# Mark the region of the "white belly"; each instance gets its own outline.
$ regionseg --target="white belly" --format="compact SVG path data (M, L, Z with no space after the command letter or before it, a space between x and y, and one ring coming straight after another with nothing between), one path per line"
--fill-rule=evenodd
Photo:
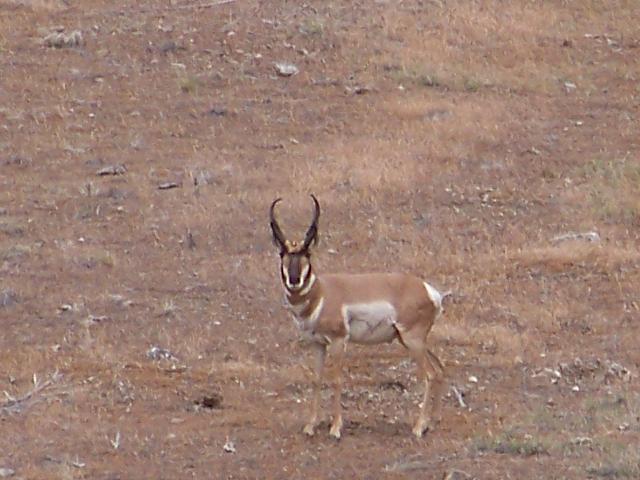
M386 342L391 342L397 335L395 327L397 316L395 309L391 303L384 301L377 301L375 302L347 305L342 306L342 314L344 323L347 330L350 341L357 343L368 344L374 344Z

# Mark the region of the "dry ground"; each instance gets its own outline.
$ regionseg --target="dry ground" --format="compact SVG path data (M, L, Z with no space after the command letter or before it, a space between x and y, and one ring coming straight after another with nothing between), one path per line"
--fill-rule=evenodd
M236 1L223 5L198 7L198 1L1 0L0 9L0 389L0 468L13 469L15 478L439 478L454 468L479 478L636 478L640 476L639 312L640 140L640 6L636 0L478 1ZM324 432L309 440L301 434L309 393L308 357L282 307L276 257L267 229L267 205L277 195L285 196L281 218L288 232L302 232L311 216L310 192L316 192L323 207L317 270L401 270L419 274L436 286L456 292L432 336L432 346L448 366L448 385L464 393L465 409L447 387L442 424L419 442L409 436L418 398L411 367L398 346L351 350L349 376L343 399L348 427L338 444ZM58 48L42 43L58 26L82 32L82 44ZM552 240L560 234L597 230L600 242ZM274 62L295 62L300 74L286 79L275 74ZM153 360L146 355L153 345L170 350L175 358ZM117 175L96 175L114 165Z

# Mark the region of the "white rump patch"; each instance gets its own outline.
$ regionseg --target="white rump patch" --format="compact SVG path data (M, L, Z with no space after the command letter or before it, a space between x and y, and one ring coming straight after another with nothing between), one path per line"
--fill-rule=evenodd
M426 282L423 282L428 295L434 305L439 312L442 310L442 295L433 287Z
M392 341L398 335L395 326L397 318L397 314L394 307L390 302L384 301L376 301L367 303L345 305L341 308L344 323L349 339L355 343L374 344Z

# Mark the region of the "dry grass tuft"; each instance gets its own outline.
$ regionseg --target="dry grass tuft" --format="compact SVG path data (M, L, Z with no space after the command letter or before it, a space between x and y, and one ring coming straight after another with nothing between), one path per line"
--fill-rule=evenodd
M636 263L640 258L640 254L635 248L623 248L610 245L602 245L579 242L566 242L558 246L538 247L524 249L510 256L509 260L517 263L518 267L527 269L542 268L550 272L561 272L577 268L596 268L609 271L613 271L622 265Z

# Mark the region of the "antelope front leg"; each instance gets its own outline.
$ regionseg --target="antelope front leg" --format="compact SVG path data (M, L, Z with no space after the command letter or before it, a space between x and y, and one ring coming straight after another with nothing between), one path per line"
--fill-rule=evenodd
M310 436L314 435L317 424L322 385L324 376L324 368L326 353L326 348L324 345L316 344L314 346L314 368L313 395L310 419L303 429L304 433Z
M330 354L334 363L333 368L333 419L329 434L336 439L340 439L343 422L342 418L341 395L343 378L342 375L344 356L346 350L347 342L346 338L335 340L329 345Z
M416 359L418 366L418 375L419 381L424 383L424 390L423 399L418 419L413 429L413 433L417 438L421 438L425 430L429 428L429 424L435 425L439 420L440 412L440 401L442 394L444 367L438 358L426 348L422 355ZM431 415L427 417L427 406L432 402L432 408ZM433 391L430 390L433 385ZM433 397L433 402L430 401Z

